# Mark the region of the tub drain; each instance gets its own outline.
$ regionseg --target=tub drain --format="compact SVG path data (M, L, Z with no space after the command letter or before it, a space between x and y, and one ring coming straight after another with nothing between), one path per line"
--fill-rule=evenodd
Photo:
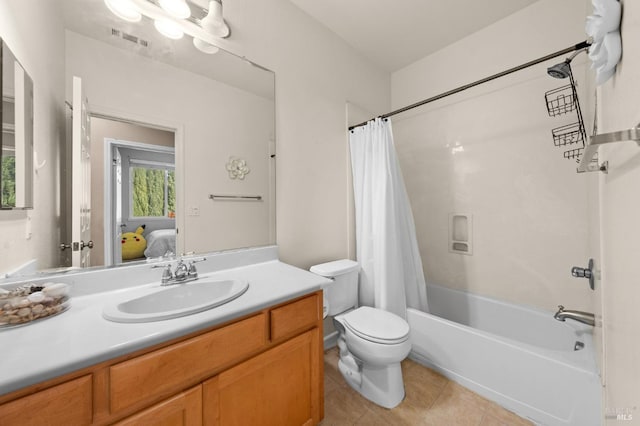
M580 341L576 341L574 345L574 351L582 350L584 347L584 343Z

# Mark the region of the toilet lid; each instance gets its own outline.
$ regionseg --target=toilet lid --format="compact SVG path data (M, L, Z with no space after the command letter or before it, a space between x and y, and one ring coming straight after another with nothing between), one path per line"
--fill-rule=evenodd
M379 309L368 307L361 307L344 315L343 320L346 326L355 334L364 339L374 342L386 344L391 344L400 343L407 340L409 332L409 325L404 319L392 313Z

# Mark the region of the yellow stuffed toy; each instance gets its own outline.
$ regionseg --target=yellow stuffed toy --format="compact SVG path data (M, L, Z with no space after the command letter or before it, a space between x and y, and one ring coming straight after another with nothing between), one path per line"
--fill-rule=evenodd
M129 260L144 257L144 252L146 248L147 244L146 240L142 234L145 228L145 225L141 225L135 232L129 232L122 234L122 260Z

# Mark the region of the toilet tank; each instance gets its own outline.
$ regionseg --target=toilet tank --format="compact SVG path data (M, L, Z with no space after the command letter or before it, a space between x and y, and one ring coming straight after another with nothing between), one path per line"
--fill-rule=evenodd
M331 279L332 283L326 285L323 289L325 297L325 302L328 306L328 315L335 315L357 306L358 300L358 275L360 268L358 263L348 259L344 259L321 264L313 266L309 269L313 273Z

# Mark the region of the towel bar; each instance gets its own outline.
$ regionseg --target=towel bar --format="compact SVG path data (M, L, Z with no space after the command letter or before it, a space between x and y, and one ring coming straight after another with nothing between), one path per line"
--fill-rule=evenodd
M254 196L240 195L219 195L209 194L208 198L212 200L237 200L258 201L262 201L262 196L258 195Z
M605 144L628 141L635 141L640 147L640 123L636 127L626 130L590 136L580 163L577 169L578 173L597 171L608 172L608 161L599 164L596 157L595 161L594 158L598 152L598 147Z

